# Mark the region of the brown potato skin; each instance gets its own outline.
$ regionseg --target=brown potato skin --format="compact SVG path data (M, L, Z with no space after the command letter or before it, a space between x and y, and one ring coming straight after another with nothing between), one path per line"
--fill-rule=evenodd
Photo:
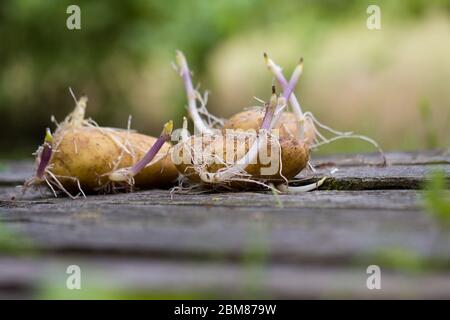
M224 130L228 129L241 130L245 131L250 130L257 130L260 128L265 112L262 108L257 109L247 110L238 113L229 118L225 123L223 127ZM283 112L275 129L279 129L279 135L282 137L297 137L297 121L294 113L290 112ZM304 141L307 145L311 145L315 137L314 129L311 120L307 119L305 122L305 130Z
M276 174L270 175L261 175L260 169L263 167L270 167L270 165L252 164L248 165L246 169L247 173L251 174L253 179L263 180L270 182L275 182L284 181L283 177L290 179L294 178L299 172L305 168L309 159L309 147L304 143L290 137L280 137L279 140L281 148L281 161L282 167L280 175L279 169ZM227 139L227 135L219 135L214 136L218 139L211 142L210 137L203 135L195 136L198 138L203 138L202 143L203 147L213 144L218 144L217 149L222 148L223 152L223 158L226 158L226 143L233 143L231 139ZM201 182L199 175L194 169L191 163L181 163L174 158L175 165L179 172L195 182ZM174 147L173 157L183 156L185 145L193 146L193 135L185 144L181 143ZM250 147L252 140L250 139L245 142L245 148L240 148L235 154L234 161L243 157ZM206 166L208 172L214 173L225 166L220 163L212 162Z
M110 137L97 128L89 127L61 130L54 140L53 146L54 150L49 169L54 175L76 177L79 181L84 192L92 192L108 182L107 174L112 171L114 163L119 159L122 150ZM179 174L172 163L168 151L171 145L167 143L160 149L159 154L167 154L163 159L145 168L135 176L135 187L142 188L161 187L169 185ZM128 139L136 154L135 161L138 161L153 144L157 138L137 133L129 133ZM117 169L134 165L132 157L125 152ZM127 138L127 131L115 131L114 135L122 144ZM69 190L77 186L72 180L58 178Z

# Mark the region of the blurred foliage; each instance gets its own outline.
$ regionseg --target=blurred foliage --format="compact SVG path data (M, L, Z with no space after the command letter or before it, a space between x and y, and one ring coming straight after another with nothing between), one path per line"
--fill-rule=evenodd
M231 293L224 290L219 290L213 286L209 288L202 287L183 290L156 287L152 288L143 287L139 288L126 287L117 280L111 281L99 267L89 266L83 267L82 274L81 290L69 290L60 285L67 280L56 272L49 272L45 280L40 284L35 297L39 299L105 299L170 300L221 299L231 297L245 299L270 299L270 294L265 286L265 281L270 250L268 240L270 229L262 215L256 214L248 225L246 241L242 249L240 258L233 266L242 271L243 275L240 282L235 286L236 291ZM219 253L210 257L210 262L221 266L229 264L228 258Z
M34 253L34 248L32 243L29 239L5 226L0 222L0 254L5 255L14 255L18 256L23 255L29 255Z
M69 85L79 95L86 92L90 99L88 114L104 125L125 127L128 114L134 115L133 127L150 134L158 133L163 122L172 117L180 125L185 104L184 95L178 78L169 65L177 48L183 50L188 57L197 81L209 88L209 79L214 83L211 109L223 116L228 115L226 111L240 110L241 105L226 109L228 101L223 95L241 100L230 100L234 105L261 91L270 84L270 76L251 78L247 81L256 92L220 90L221 73L215 74L211 66L227 49L227 44L242 36L250 44L255 34L263 40L265 49L271 52L283 49L276 43L276 39L291 36L285 43L301 42L303 51L291 53L297 56L288 67L293 65L300 54L306 53L312 60L318 52L325 52L335 29L353 22L365 29L365 9L372 1L290 0L277 2L250 0L183 1L179 0L101 0L97 1L3 0L0 5L0 37L2 44L0 52L0 116L4 120L0 157L14 157L32 153L53 113L59 120L72 109L73 103L68 92ZM418 21L433 11L443 12L447 16L450 9L449 0L417 0L387 1L376 1L382 8L382 16L389 21ZM75 3L81 7L81 30L66 29L67 6ZM349 114L353 128L376 136L377 127L359 114ZM417 136L404 143L405 136L393 137L392 147L423 148ZM232 57L219 62L237 67L249 50L244 44ZM381 68L390 60L383 55L373 53L374 68ZM314 103L310 108L327 119L319 100L310 100ZM253 61L260 59L261 50L256 46L251 54ZM300 93L307 98L315 87L307 85ZM234 79L245 79L247 74L233 74ZM350 150L365 149L358 144ZM441 146L447 140L437 141L436 146ZM333 87L324 88L333 95ZM347 150L345 146L338 146L339 150ZM258 63L261 73L266 70ZM439 99L442 89L435 94ZM409 88L404 88L405 92L411 93Z
M437 221L440 227L445 228L450 227L450 192L448 189L450 186L446 178L445 172L442 170L437 170L432 173L430 178L425 187L424 196L425 206L427 210Z
M113 285L105 281L100 281L95 279L90 279L83 281L81 290L69 290L60 284L65 282L64 279L57 279L53 277L49 277L48 281L41 284L35 295L35 299L46 300L189 300L212 299L217 298L215 293L201 293L189 291L179 291L159 289L152 290L150 289L144 289L138 290L130 288L125 288Z
M432 120L432 110L430 105L428 101L424 100L423 100L419 106L422 119L423 119L424 128L425 142L425 146L430 149L435 148L439 145L438 144L436 133L434 132Z
M373 255L373 259L377 262L377 264L387 269L396 270L404 272L409 272L413 273L422 272L430 267L430 262L426 260L418 253L414 251L409 249L393 247L380 250Z
M244 271L244 277L241 290L241 295L245 298L251 297L253 299L267 299L271 296L265 286L264 286L270 253L270 247L268 242L270 233L270 226L264 221L262 214L259 218L257 218L248 226L246 243L244 247L243 246L241 265Z

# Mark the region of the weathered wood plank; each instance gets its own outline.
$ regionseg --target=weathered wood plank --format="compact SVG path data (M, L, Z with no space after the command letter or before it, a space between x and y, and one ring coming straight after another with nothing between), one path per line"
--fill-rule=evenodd
M85 198L81 197L75 200L64 197L55 198L51 193L42 194L38 192L28 193L23 197L17 188L0 188L0 195L3 199L0 203L0 207L13 209L18 208L29 208L38 211L44 212L50 209L58 209L63 211L72 209L76 210L104 205L119 205L130 206L130 210L135 206L155 205L162 206L176 205L181 206L233 207L268 208L330 208L343 209L347 208L362 209L421 209L421 191L396 190L392 191L381 190L349 191L318 191L306 193L288 194L280 194L275 196L270 192L240 192L188 194L172 193L168 190L151 190L128 193L122 193L110 195L92 195Z
M0 298L26 297L31 298L131 298L165 298L169 297L188 298L285 298L289 299L310 298L373 298L377 299L396 298L450 298L450 272L427 272L393 271L382 268L381 290L369 290L366 286L366 266L345 268L307 265L299 266L272 264L250 264L245 261L230 264L222 262L214 263L171 261L153 261L145 259L130 259L126 260L109 257L95 259L72 256L64 258L46 257L40 260L25 258L0 258ZM82 273L82 290L65 290L66 268L74 264L79 265Z
M388 152L385 154L386 160L388 165L407 165L411 166L416 165L443 165L450 164L450 148L446 149L443 149L407 152ZM357 166L370 164L377 165L382 162L382 156L378 153L372 153L368 154L336 154L325 156L313 157L312 162L317 166Z
M325 176L329 177L325 182L321 189L332 190L364 190L387 189L419 189L423 187L431 172L435 170L443 170L450 184L450 149L439 150L420 152L391 152L386 154L387 166L380 166L381 160L380 154L341 155L313 158L312 163L316 168L316 174L304 170L299 176L306 179L301 183L310 183L317 176Z
M0 171L0 186L4 186L17 185L23 184L27 179L31 177L34 171L34 163L30 160L21 160L19 161L2 161L2 168Z
M424 187L424 183L428 180L429 175L435 170L444 170L450 184L450 165L434 165L416 165L412 166L406 165L393 165L384 167L368 166L349 166L341 167L318 168L315 174L305 172L299 176L306 179L301 182L301 184L314 182L319 177L325 176L329 178L324 183L321 188L327 190L370 190L393 189L420 189ZM337 168L337 172L332 170Z
M330 178L325 182L322 188L332 190L356 190L387 189L417 189L421 187L431 171L437 169L443 169L449 178L450 182L450 152L447 150L440 150L420 153L411 152L409 153L388 153L386 156L389 165L385 167L374 166L369 164L380 163L379 155L375 154L357 155L346 155L327 157L313 157L312 164L318 168L316 173L306 170L300 175L304 183L308 183L318 177L326 176ZM0 172L0 185L20 185L33 174L33 162L25 161L18 162L7 162L4 170ZM339 169L335 172L330 172L335 168Z
M9 258L0 253L0 296L28 295L43 281L58 283L51 275L59 274L64 277L67 264L80 264L97 283L113 282L114 290L141 290L150 295L164 291L234 297L238 294L254 297L255 292L266 292L277 298L328 297L450 297L449 273L442 268L450 266L450 233L423 210L422 191L405 190L419 188L433 169L442 167L450 178L449 154L444 151L427 153L388 153L389 166L384 168L362 165L360 159L337 156L313 160L319 172L315 176L305 171L303 183L322 175L331 176L324 188L350 191L318 191L301 194L283 194L276 197L269 192L246 192L190 194L171 193L167 190L154 190L125 194L89 196L75 200L63 197L55 198L43 189L43 194L31 191L24 195L14 185L19 184L33 171L30 162L9 164L0 174L0 226L12 233L17 244L30 243L37 253L33 257ZM380 265L383 270L383 291L366 290L366 267L370 264ZM255 279L248 271L257 268L257 290L242 285ZM398 263L396 254L400 254L401 272L391 270ZM367 155L365 162L376 162L376 155ZM421 273L407 273L411 268L415 270L419 265ZM330 173L336 167L340 170Z
M308 261L344 263L394 247L403 248L427 259L437 259L446 262L450 259L450 234L442 234L438 236L435 222L421 208L419 191L390 191L320 191L297 195L281 195L282 209L270 194L252 193L236 193L193 195L174 195L172 200L168 191L149 191L125 195L95 196L77 200L59 199L8 202L0 214L0 221L32 239L36 246L44 251L124 254L206 259L218 255L230 258L240 257L251 239L261 237L270 250L269 256L272 260L301 262Z

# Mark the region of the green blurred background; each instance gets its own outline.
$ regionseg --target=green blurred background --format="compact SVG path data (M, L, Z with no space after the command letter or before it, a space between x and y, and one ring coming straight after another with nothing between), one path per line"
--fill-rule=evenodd
M273 78L263 65L262 52L267 51L276 62L283 66L288 76L301 55L305 60L305 71L297 91L304 109L312 111L322 122L339 130L351 130L375 138L385 150L401 149L406 150L450 146L450 0L345 1L325 0L318 1L298 0L279 1L233 0L201 1L161 0L97 1L3 0L0 5L0 116L3 120L0 158L28 157L41 141L45 127L50 125L50 115L62 119L74 106L67 87L72 87L77 95L89 95L88 115L104 126L126 127L128 115L133 115L132 127L146 134L158 134L164 121L172 119L180 126L186 103L181 81L170 65L178 48L187 55L197 83L210 91L209 110L224 118L255 103L254 96L267 99ZM322 148L321 152L347 152L370 151L371 147L361 142L345 140ZM66 26L67 8L72 3L81 7L81 30L68 30ZM378 4L381 8L382 30L367 30L368 4Z

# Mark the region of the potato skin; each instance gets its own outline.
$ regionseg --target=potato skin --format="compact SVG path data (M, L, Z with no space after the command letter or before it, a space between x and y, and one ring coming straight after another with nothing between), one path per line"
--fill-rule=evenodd
M309 159L309 149L307 145L291 137L279 137L279 141L281 148L281 175L279 169L275 174L269 175L261 175L261 168L268 168L271 164L263 165L260 163L258 157L258 163L248 165L246 169L247 173L251 174L253 179L275 182L284 181L283 177L289 179L294 178L301 170L305 168ZM232 149L234 146L234 162L243 157L248 151L254 139L248 139L244 142L246 146L237 149L233 139L229 135L215 135L212 141L211 136L201 135L194 136L201 141L202 148L210 147L212 150L212 154L217 154L213 151L222 149L223 159L227 159L226 150L227 143ZM172 155L175 165L179 172L195 182L201 182L201 179L191 163L182 162L181 160L187 147L196 149L193 135L188 140L175 146ZM206 166L206 170L211 173L217 172L220 169L225 167L223 164L212 161L205 160ZM270 156L270 142L267 149Z
M265 112L262 108L243 111L238 113L229 118L225 123L223 127L224 130L228 129L241 130L245 131L250 130L257 130L260 128ZM290 112L283 112L275 129L279 129L279 133L281 137L297 137L297 121L294 113ZM310 119L305 120L305 136L304 142L308 145L312 145L315 135L313 125Z
M106 134L98 128L92 127L83 127L71 129L61 130L54 138L53 146L54 150L49 169L54 175L74 177L78 179L84 192L91 192L95 191L108 182L107 174L111 172L115 163L122 153L121 148ZM164 158L153 164L144 168L140 173L135 176L135 186L139 188L161 187L169 185L179 174L167 154ZM128 140L136 155L135 161L138 161L153 144L157 138L136 133L128 133ZM130 154L124 153L117 169L132 166L134 162ZM127 140L127 131L115 131L110 134L123 144ZM77 187L71 179L58 178L66 188L71 189ZM159 154L166 154L171 145L167 142L161 149Z

